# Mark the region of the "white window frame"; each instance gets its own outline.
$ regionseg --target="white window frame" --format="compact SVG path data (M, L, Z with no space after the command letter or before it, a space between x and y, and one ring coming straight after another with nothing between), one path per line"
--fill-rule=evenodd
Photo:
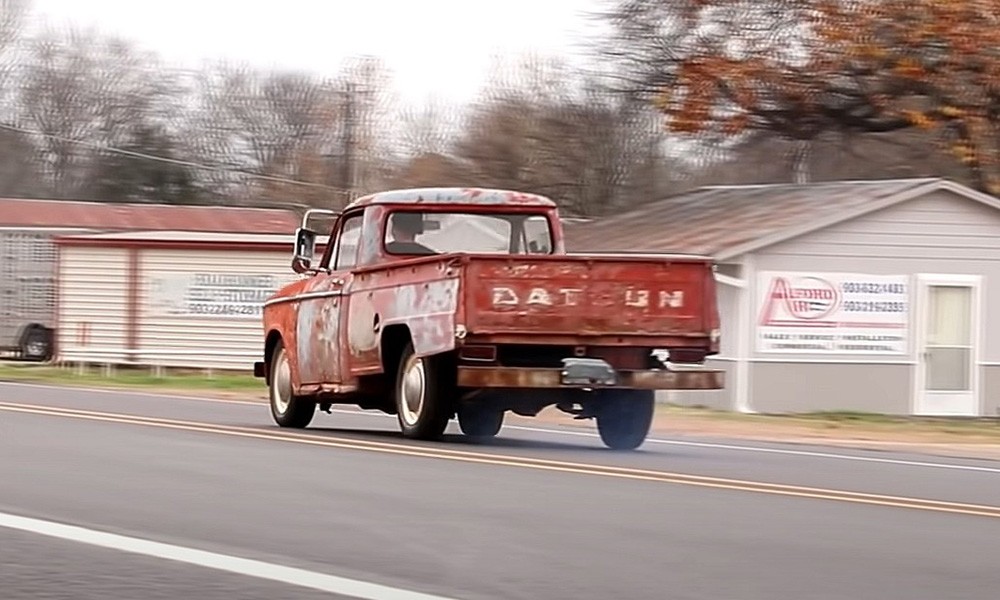
M972 288L972 301L970 321L972 350L970 358L971 378L971 391L976 403L975 416L981 416L984 410L981 386L981 371L980 367L983 337L982 328L984 315L982 314L983 276L976 275L927 273L918 273L913 278L912 312L914 337L912 355L915 365L913 370L912 391L910 402L910 413L916 416L923 396L927 392L925 384L926 376L926 362L921 355L925 348L928 332L929 286L958 286Z

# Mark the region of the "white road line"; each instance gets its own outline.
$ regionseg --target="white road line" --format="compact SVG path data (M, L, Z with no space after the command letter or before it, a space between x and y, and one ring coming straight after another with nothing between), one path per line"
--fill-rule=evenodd
M917 467L946 469L993 473L1000 473L1000 468L924 461L870 457L824 452L773 448L706 442L698 442L650 438L645 443L666 445L683 446L742 452L752 452L827 459L888 464ZM589 432L524 426L504 425L504 429L549 434L591 438L599 438L599 434ZM334 409L333 413L395 418L394 416L381 413L370 414L352 410Z
M448 600L450 599L311 571L169 544L114 534L63 524L4 513L0 513L0 527L8 528L100 547L194 565L283 583L366 600Z
M713 449L776 454L806 457L878 463L906 466L960 470L994 473L1000 473L1000 468L937 462L882 458L823 452L735 445L718 443L657 439L649 438L646 443L680 446L699 447ZM541 428L505 425L503 429L508 429L544 433L593 438L600 435L587 432L581 432Z
M161 399L208 402L226 404L261 406L267 407L264 400L256 401L234 400L197 396L192 396L173 394L167 394L119 388L94 388L82 386L61 385L14 381L0 381L0 387L4 386L38 388L52 390L85 392L99 394L110 394L123 395ZM192 390L193 394L199 390Z
M684 446L740 452L751 452L836 460L888 464L913 467L993 473L1000 473L1000 468L958 464L883 458L814 451L785 449L731 444L649 438L646 443L664 445ZM68 389L96 393L113 393L163 399L212 402L226 404L259 406L267 407L263 401L255 402L190 396L163 395L146 392L136 392L125 390L60 386L15 382L0 382L0 385L6 385L64 390ZM599 434L587 432L524 426L505 425L504 429L578 437L599 438ZM371 417L378 417L395 419L395 415L389 415L381 412L343 409L333 409L332 413ZM931 446L934 444L917 444L921 446ZM816 440L816 444L822 444L822 440ZM906 446L902 442L894 445ZM968 460L989 460L971 458Z

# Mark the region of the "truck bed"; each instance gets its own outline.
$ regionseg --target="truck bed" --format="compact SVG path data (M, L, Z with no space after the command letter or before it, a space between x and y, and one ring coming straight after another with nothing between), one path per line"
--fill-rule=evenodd
M634 358L620 359L644 369L651 350L669 350L672 363L699 363L719 350L719 318L716 304L714 270L710 259L694 256L634 256L446 254L399 261L391 264L356 270L351 287L346 332L351 358L346 372L358 376L382 372L381 351L370 322L383 332L405 325L419 355L432 355L474 345L493 347L502 357L513 353L521 364L555 364L583 345L592 356L607 356L615 347ZM549 358L532 359L540 351L552 354Z

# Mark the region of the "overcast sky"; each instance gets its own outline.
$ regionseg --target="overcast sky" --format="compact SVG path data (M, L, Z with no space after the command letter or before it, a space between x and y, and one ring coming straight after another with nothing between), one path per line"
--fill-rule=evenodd
M162 55L171 63L196 66L202 61L224 58L266 67L286 67L334 75L343 59L351 55L370 54L382 57L393 71L395 85L405 102L420 102L431 93L450 101L465 102L473 97L485 78L493 55L511 55L531 51L548 54L579 55L583 36L594 32L594 24L584 13L599 8L600 0L507 0L501 3L484 0L283 0L276 2L245 0L35 0L35 15L54 25L94 26L105 32L118 34Z

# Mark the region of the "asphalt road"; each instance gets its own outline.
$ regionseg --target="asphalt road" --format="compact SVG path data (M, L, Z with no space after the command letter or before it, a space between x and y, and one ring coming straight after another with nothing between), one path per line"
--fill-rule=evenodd
M879 452L697 439L653 439L636 453L607 452L595 436L557 429L507 428L491 444L472 444L457 435L434 445L401 440L391 417L348 411L319 415L304 433L276 429L264 405L0 384L0 599L255 598L361 598L364 584L380 584L368 597L409 599L420 593L440 598L487 599L587 598L756 599L994 599L1000 586L1000 463Z

